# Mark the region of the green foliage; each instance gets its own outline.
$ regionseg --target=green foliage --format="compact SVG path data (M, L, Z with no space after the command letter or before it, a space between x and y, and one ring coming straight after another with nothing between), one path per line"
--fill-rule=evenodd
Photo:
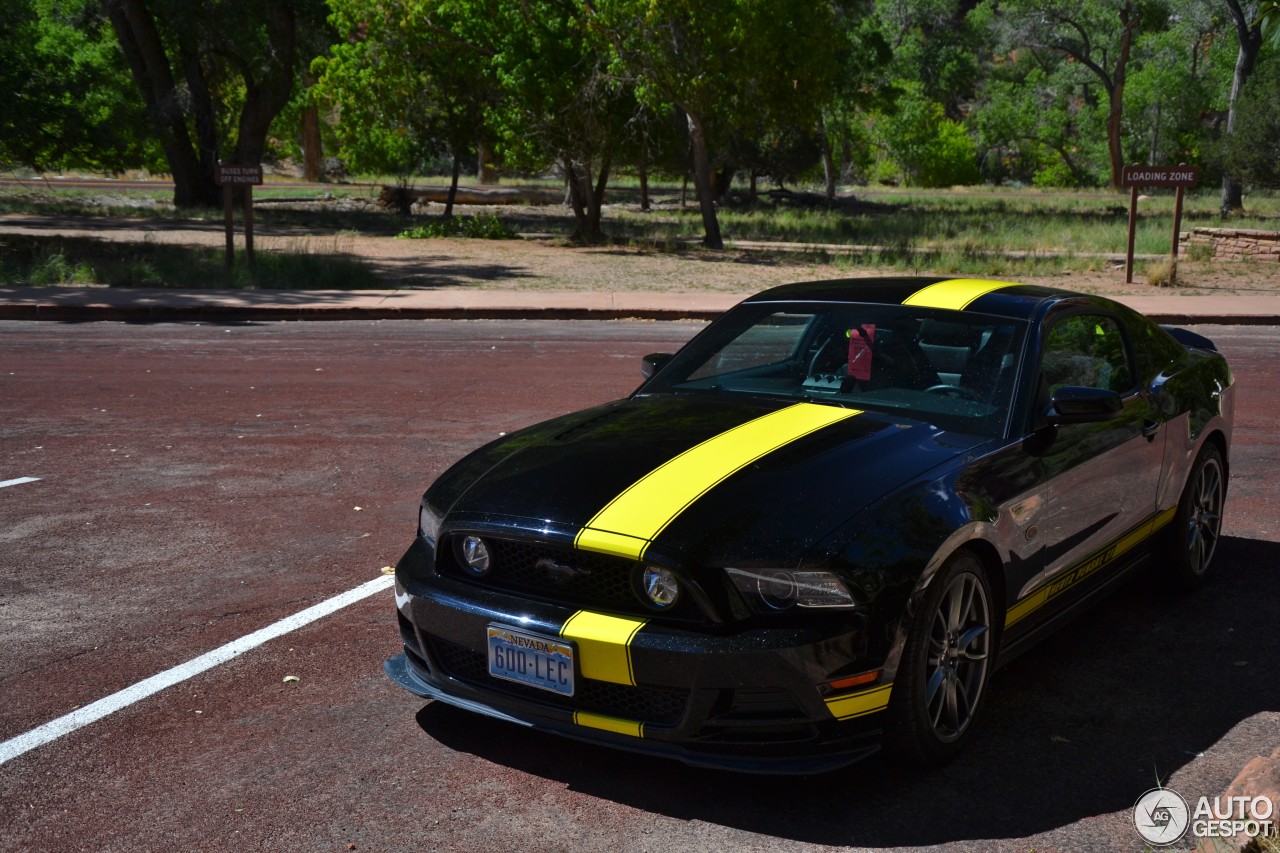
M116 172L131 168L152 167L161 162L157 145L138 130L146 125L144 109L116 47L114 35L96 0L9 0L0 23L0 165L33 167L37 170L79 168Z
M1261 187L1280 187L1280 100L1275 93L1280 92L1280 53L1264 54L1237 101L1237 121L1234 133L1224 142L1224 164L1229 174L1237 176L1245 182Z
M469 217L454 217L433 219L426 223L403 231L396 236L401 239L462 238L501 240L518 238L518 234L503 224L497 216L490 214L483 214Z
M962 125L947 118L941 105L926 98L921 88L914 84L902 84L905 94L899 101L895 115L876 118L876 133L880 143L898 169L906 185L921 187L940 187L973 184L981 181L977 166L977 153L972 140Z
M106 285L114 287L202 288L343 289L366 289L386 286L365 264L341 252L341 246L335 243L333 251L319 250L310 242L301 242L289 251L256 252L256 263L251 268L239 252L234 269L227 271L223 250L148 243L119 243L80 238L9 236L0 237L0 257L7 259L0 267L0 285Z

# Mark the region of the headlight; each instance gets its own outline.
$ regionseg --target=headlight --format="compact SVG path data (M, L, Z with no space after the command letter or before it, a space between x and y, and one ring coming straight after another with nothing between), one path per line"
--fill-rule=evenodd
M726 568L726 572L736 587L753 609L763 612L787 610L793 607L810 608L853 608L857 604L845 583L831 571L796 571L784 569L770 569L750 570Z
M419 518L419 535L430 542L433 547L437 541L442 519L431 506L424 501L420 507Z

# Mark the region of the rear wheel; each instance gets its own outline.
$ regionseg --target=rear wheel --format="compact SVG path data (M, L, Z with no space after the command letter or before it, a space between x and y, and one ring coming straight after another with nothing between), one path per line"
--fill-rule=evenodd
M895 679L890 705L886 746L900 757L917 764L938 764L950 759L966 740L983 703L995 651L990 589L981 560L963 551L950 559L930 584L912 620L905 648Z
M1209 571L1219 542L1226 484L1225 468L1220 450L1212 443L1205 445L1195 463L1183 491L1166 545L1166 551L1172 583L1178 588L1189 589L1200 585Z

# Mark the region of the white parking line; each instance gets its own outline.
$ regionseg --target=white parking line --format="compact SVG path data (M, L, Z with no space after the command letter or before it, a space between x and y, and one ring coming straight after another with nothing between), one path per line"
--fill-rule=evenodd
M169 669L0 744L0 765L28 751L48 743L167 688L223 663L272 639L295 630L391 586L395 580L391 575L384 575L220 647L178 666Z
M42 478L32 477L19 477L21 478L12 479L4 481L0 481L0 488L4 488L38 481Z

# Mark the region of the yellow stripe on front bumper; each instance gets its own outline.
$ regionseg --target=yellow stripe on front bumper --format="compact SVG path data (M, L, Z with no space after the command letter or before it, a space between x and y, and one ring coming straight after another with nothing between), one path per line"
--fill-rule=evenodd
M979 297L1002 288L1014 286L1012 282L966 279L957 279L939 282L928 286L910 295L901 304L955 310L962 310Z
M578 611L565 623L560 633L562 637L573 640L576 645L581 673L584 677L614 683L636 686L630 653L630 643L645 624L644 620L627 619L586 611Z
M872 689L849 695L824 699L827 708L833 716L840 720L850 719L883 710L887 707L892 689L892 682Z
M822 428L860 413L856 410L806 403L798 403L755 419L708 439L658 467L623 491L593 517L574 539L576 548L639 560L657 535L692 503L720 482L771 452Z
M573 717L574 724L639 738L643 737L643 723L584 712L576 711Z

